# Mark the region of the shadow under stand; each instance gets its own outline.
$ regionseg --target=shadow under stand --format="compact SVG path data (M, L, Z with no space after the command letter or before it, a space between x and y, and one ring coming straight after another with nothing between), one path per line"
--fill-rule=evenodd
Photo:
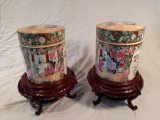
M73 71L69 68L67 68L67 75L64 76L64 78L58 81L54 82L51 84L36 84L29 81L31 80L28 80L27 75L26 73L23 74L18 84L18 89L21 95L25 97L30 100L30 103L33 108L37 109L38 110L34 113L37 115L40 115L42 111L43 107L43 104L46 103L55 102L60 99L65 95L70 98L75 98L76 96L75 94L73 95L70 94L70 92L74 87L77 83L77 80L75 75Z

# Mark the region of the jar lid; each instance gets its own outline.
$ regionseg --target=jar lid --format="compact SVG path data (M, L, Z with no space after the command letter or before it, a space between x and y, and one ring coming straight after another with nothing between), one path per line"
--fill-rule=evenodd
M40 45L49 45L58 43L62 41L64 41L64 28L63 26L55 25L32 25L34 26L30 26L19 28L17 31L20 42L20 44L30 46L30 45L32 46L37 45L35 46Z
M105 22L101 23L96 26L97 34L97 39L110 43L131 43L138 42L142 40L143 40L144 33L145 27L132 22L119 22L115 21L117 22Z

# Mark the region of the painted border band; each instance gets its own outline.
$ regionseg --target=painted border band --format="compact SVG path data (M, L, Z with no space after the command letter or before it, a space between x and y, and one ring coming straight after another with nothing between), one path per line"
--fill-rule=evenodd
M96 39L96 40L105 44L109 45L122 46L126 46L130 45L128 46L137 45L143 43L143 40L133 43L118 43L120 44L116 43L111 43L101 40L97 38Z
M40 48L53 47L59 45L63 43L65 43L64 39L63 41L53 44L47 45L29 45L31 46L27 45L24 45L20 43L21 48L22 47L29 48Z

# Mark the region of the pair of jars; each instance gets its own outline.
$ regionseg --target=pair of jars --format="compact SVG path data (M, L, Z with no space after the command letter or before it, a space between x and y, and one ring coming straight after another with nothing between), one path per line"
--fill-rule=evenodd
M141 51L145 27L134 24L136 23L124 22L107 22L98 24L96 29L97 33L96 44L96 61L95 65L97 74L101 77L109 81L118 82L130 81L135 77L137 70L138 60L140 51ZM65 34L64 27L55 25L40 25L38 26L32 26L18 29L18 35L20 43L21 50L23 54L27 76L30 81L36 84L50 84L57 81L61 80L67 73L66 55L65 40Z

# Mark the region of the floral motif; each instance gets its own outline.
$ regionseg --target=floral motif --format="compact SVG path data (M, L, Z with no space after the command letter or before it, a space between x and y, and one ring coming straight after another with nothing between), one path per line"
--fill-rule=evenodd
M138 63L136 62L138 62L139 54L137 54L137 55L133 57L134 62Z
M131 40L135 40L137 36L136 34L132 34L131 36Z
M40 33L34 34L28 33L30 34L23 33L18 31L18 36L21 44L26 45L47 45L56 43L64 40L64 27L63 29L56 32L50 33ZM45 28L53 27L58 28L62 26L44 26L44 28ZM28 27L28 28L33 29L37 26L30 26L32 27ZM47 32L47 29L46 30Z
M30 69L29 71L28 69L27 74L30 79L33 78L33 73Z
M126 79L127 78L130 72L130 69L127 69L123 71L123 75Z
M27 55L27 50L25 49L23 49L23 55Z
M118 54L118 58L121 63L124 63L125 59L125 53L123 52L119 52Z
M37 38L35 38L35 42L37 43L39 41L42 45L43 44L47 41L46 40L44 37L39 37L39 38L37 42Z
M54 70L52 65L49 61L47 64L47 68L44 69L45 75L46 76L52 75L54 72Z
M134 51L133 47L131 47L127 50L128 52L128 53L133 55Z
M124 32L118 31L108 31L106 32L105 30L98 28L97 29L97 37L100 41L101 40L111 43L131 43L141 41L143 38L144 30L139 30L138 32L142 34L138 34L138 35L133 32L135 31L128 31Z
M47 49L40 48L36 51L38 51L38 54L46 54L47 50L46 52Z
M141 29L138 29L137 27L137 31L127 31L119 30L121 31L115 30L111 30L103 29L108 26L109 26L113 27L118 24L133 25L135 25L135 23L125 22L120 23L116 22L104 22L106 23L101 23L101 24L97 26L96 30L97 38L100 40L105 41L109 43L132 43L140 41L143 39L143 36L145 28Z
M63 51L63 47L61 45L58 49L59 52L62 52Z

